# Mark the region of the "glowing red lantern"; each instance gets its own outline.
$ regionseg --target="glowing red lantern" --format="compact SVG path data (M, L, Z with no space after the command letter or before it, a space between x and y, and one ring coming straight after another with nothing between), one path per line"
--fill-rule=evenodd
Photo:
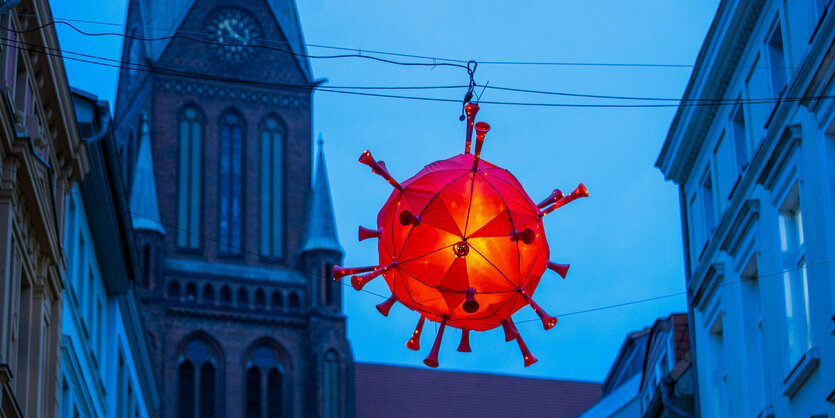
M393 179L382 161L375 161L368 150L358 159L396 188L378 214L378 230L359 227L359 240L378 238L379 264L373 267L353 268L333 267L334 280L350 274L352 286L358 290L382 274L393 295L376 308L386 317L396 301L422 315L406 347L417 351L425 318L439 322L440 326L433 348L424 363L431 367L438 367L438 352L445 326L462 328L462 339L457 351L470 352L469 331L483 331L503 326L506 341L516 340L522 352L526 367L537 361L525 345L510 316L527 304L539 315L546 330L555 326L556 320L531 299L543 273L548 267L564 278L569 266L548 261L549 251L542 222L543 216L577 198L589 195L582 183L566 197L558 190L538 204L534 203L514 176L505 170L480 159L483 140L490 127L485 122L473 123L479 106L471 103L465 106L467 117L467 137L464 154L430 164L402 184ZM475 153L470 154L473 127L476 131Z

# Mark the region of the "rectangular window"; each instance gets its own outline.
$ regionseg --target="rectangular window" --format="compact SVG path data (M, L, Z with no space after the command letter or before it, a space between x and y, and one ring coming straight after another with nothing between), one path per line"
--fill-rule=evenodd
M711 176L710 167L708 167L705 172L700 183L701 189L702 208L704 232L704 238L707 239L712 232L715 225L715 210L713 186L713 181Z
M690 248L692 269L695 271L697 266L704 240L702 231L703 229L701 212L697 193L693 193L689 201L688 210L690 228Z
M789 367L794 367L808 349L812 347L808 283L805 256L805 244L802 215L797 184L795 184L784 202L780 207L779 216L780 249L782 253L783 279L785 304L787 349Z
M731 148L731 139L723 132L713 152L714 172L716 177L718 201L720 211L724 209L727 205L728 199L736 181L737 173L733 156L733 151Z
M6 49L6 58L5 79L6 85L9 91L14 91L17 60L17 49L15 45L16 43L16 33L8 30L7 35L9 39L9 43L10 47Z
M707 414L713 416L731 416L728 412L728 406L727 391L725 390L726 378L726 374L724 356L724 345L723 326L720 312L708 330L709 338L709 342L708 347L710 355L709 361L710 367L710 375L709 379L710 389L710 398L712 402L713 413Z
M775 26L768 38L767 43L773 97L781 97L786 87L787 81L786 75L787 71L783 43L782 33L779 21Z
M745 118L743 106L740 102L736 106L732 114L731 123L734 146L734 152L737 171L738 175L742 175L747 167L748 163L747 136L746 137Z

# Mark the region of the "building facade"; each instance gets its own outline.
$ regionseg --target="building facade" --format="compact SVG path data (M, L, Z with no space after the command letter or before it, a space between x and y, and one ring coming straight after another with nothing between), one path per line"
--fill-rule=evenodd
M346 338L341 284L331 279L330 267L341 262L342 248L338 243L323 152L318 151L316 178L312 184L312 76L303 41L295 5L292 0L264 0L245 2L229 0L130 0L128 7L122 67L118 86L114 125L130 195L130 205L141 260L147 274L139 290L155 353L154 363L163 384L163 417L199 417L353 416L353 354Z
M687 314L673 314L665 318L658 319L650 330L647 341L639 391L640 407L640 416L647 418L686 418L694 416L694 394L695 390L693 377Z
M67 263L63 247L65 215L64 205L70 189L83 178L90 165L72 110L72 100L60 54L49 55L31 47L58 48L54 26L41 26L52 20L49 6L46 0L24 0L0 3L0 23L5 40L0 47L0 155L0 414L9 417L55 417L58 413L62 302Z
M600 418L615 417L632 418L642 416L640 392L646 354L647 341L650 333L650 327L639 331L634 331L627 335L601 387L601 400L580 415L584 418Z
M698 411L703 416L835 416L835 279L835 107L833 79L835 72L835 13L830 2L821 0L777 1L756 0L744 2L722 1L702 48L680 106L669 131L656 165L680 190L688 300L697 385ZM722 104L698 101L704 99L723 99Z
M142 278L122 174L108 106L90 94L75 90L73 96L79 130L87 145L91 168L82 183L74 187L67 198L64 244L68 261L63 304L59 414L63 418L86 417L143 418L156 416L160 401L159 381L153 367L151 350L135 286Z

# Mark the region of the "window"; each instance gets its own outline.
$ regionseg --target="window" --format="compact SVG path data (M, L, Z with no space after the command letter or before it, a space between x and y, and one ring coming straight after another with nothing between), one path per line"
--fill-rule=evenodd
M764 346L762 316L762 308L758 275L757 257L753 254L740 274L743 324L742 332L746 355L745 359L748 363L749 370L753 371L754 379L747 379L754 404L765 404L765 378L763 370L766 366L763 361Z
M721 314L717 314L717 317L708 330L709 336L708 348L710 353L710 359L708 360L710 365L710 398L712 402L712 413L707 414L714 416L731 416L727 410L727 400L725 387L726 379L726 375L724 357L724 346L723 327Z
M772 87L772 92L774 97L781 97L786 87L787 81L786 73L787 71L783 45L782 33L779 21L775 26L768 38L767 45Z
M185 292L186 300L189 301L195 301L197 298L197 290L196 286L193 282L189 282L186 286Z
M214 418L217 407L218 394L216 374L216 368L217 360L214 353L204 341L196 339L186 344L178 370L177 418Z
M169 297L179 299L180 295L180 283L175 280L171 280L173 281L169 282L168 289L168 295Z
M282 200L283 148L285 132L279 121L274 117L269 117L262 123L260 136L261 148L260 190L260 243L261 255L271 257L282 257Z
M202 156L202 134L203 128L199 112L195 107L187 107L181 113L179 120L179 163L178 186L178 221L177 244L180 248L193 249L199 248L201 228L201 198Z
M249 306L249 298L247 289L243 287L239 289L237 299L237 303L239 307L246 308Z
M328 351L325 356L324 369L324 376L323 380L324 386L324 417L333 418L339 417L339 363L337 355L332 351Z
M231 291L229 287L227 286L223 286L220 291L220 303L223 305L227 306L231 305Z
M254 349L246 363L246 377L245 416L249 418L277 418L282 416L283 401L282 380L283 372L278 360L277 353L269 346L263 344Z
M282 310L284 305L283 301L283 297L281 293L278 291L274 291L271 297L271 306L273 310Z
M726 207L737 176L737 170L735 166L733 152L731 148L731 140L724 130L713 152L713 162L716 181L719 208L721 212Z
M704 233L706 238L712 232L715 225L715 210L713 190L713 182L709 167L705 172L701 181L702 212L703 216Z
M219 139L220 146L219 159L219 229L218 250L220 254L231 255L240 255L242 251L242 224L243 210L242 206L243 170L243 119L235 113L227 112L221 117Z
M254 295L254 304L256 309L265 309L266 307L266 296L262 289L257 289Z
M212 285L208 284L206 284L203 289L203 294L202 299L204 303L209 304L213 304L215 300L215 294Z
M811 332L808 281L805 256L805 245L802 216L798 188L798 184L794 184L780 209L779 215L780 248L782 255L783 279L785 302L786 326L786 338L787 342L789 367L794 367L811 346Z
M734 152L737 172L740 176L744 172L747 167L748 161L747 141L745 123L745 118L743 106L740 102L736 106L732 114L731 121L731 129L734 145Z
M292 292L289 297L289 301L288 303L290 311L294 312L298 312L300 309L300 299L297 293L296 292Z
M333 265L329 263L324 264L324 269L322 273L322 282L325 293L324 297L326 305L331 305L335 304L336 300L336 290L334 287L334 283L332 271Z

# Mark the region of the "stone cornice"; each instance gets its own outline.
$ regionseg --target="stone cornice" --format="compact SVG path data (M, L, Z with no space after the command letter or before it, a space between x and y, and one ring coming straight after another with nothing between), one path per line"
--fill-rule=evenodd
M258 89L230 87L225 85L167 78L162 78L155 81L159 90L177 94L235 101L247 102L283 108L309 108L311 104L308 96L285 94Z
M748 7L730 7L726 1L721 3L698 57L692 74L682 100L690 100L704 98L724 98L729 84L735 73L740 59L762 10L765 0L755 0L741 3ZM686 180L704 141L707 133L720 106L680 106L674 118L659 156L655 164L665 175L666 179L671 179L680 184ZM736 13L732 16L727 14Z
M735 255L746 233L754 224L758 218L759 212L759 200L755 199L750 199L745 201L736 215L720 248L731 256Z

